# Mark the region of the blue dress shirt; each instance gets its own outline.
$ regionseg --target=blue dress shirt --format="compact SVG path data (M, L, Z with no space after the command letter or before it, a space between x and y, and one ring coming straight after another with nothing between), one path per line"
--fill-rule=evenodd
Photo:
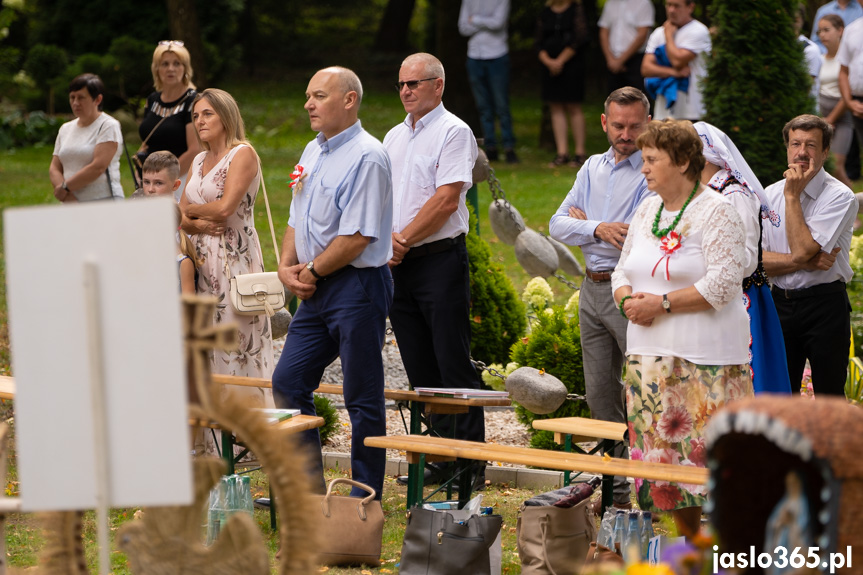
M641 150L615 164L614 151L610 149L605 153L591 156L578 173L574 185L557 211L550 221L549 230L551 236L564 244L581 246L588 269L595 271L608 271L614 269L622 252L610 244L594 237L595 228L602 222L618 222L629 223L641 201L653 193L648 191L645 179L641 173L642 163ZM570 206L584 210L588 220L581 220L570 217L568 213Z
M328 140L321 132L306 146L299 163L305 169L300 190L294 189L288 224L295 229L295 240L297 255L300 262L310 261L322 253L338 235L351 236L357 232L372 239L366 249L349 264L359 268L384 266L392 256L392 181L390 160L382 144L364 130L359 120L355 124Z

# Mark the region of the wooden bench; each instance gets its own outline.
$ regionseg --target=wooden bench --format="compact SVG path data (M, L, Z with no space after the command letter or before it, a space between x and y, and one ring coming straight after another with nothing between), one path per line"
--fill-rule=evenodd
M702 485L707 483L710 473L706 468L691 467L580 454L484 443L427 436L398 436L368 437L365 441L366 446L404 451L409 463L418 463L422 465L427 461L454 461L458 459L477 461L493 461L572 471L581 471L610 476L640 477L645 479ZM463 489L467 482L461 481L458 498L462 505L470 499L470 487ZM422 501L422 476L419 482L420 497L416 501Z

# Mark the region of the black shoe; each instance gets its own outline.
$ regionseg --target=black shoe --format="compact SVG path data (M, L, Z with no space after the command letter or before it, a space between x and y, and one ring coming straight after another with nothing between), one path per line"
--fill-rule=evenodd
M424 470L423 485L430 485L439 484L445 477L447 470L441 466L433 463L429 463ZM408 475L398 476L396 482L402 485L408 485Z
M505 159L506 163L511 164L516 164L520 162L520 161L513 149L506 149L505 152Z
M497 147L485 147L485 153L487 157L488 161L492 162L493 161L499 161L499 153Z
M258 498L253 501L254 507L261 509L268 510L270 509L271 502L270 498Z

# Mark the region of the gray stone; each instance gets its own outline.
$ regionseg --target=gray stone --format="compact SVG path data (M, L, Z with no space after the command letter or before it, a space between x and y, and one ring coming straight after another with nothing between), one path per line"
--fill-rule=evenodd
M558 257L559 268L565 273L574 277L584 276L584 272L581 268L579 263L568 247L562 243L547 235L546 238L556 250Z
M508 245L514 245L521 232L525 230L525 223L520 213L510 204L506 205L503 199L497 199L492 202L489 207L489 220L492 230L501 241Z
M529 275L547 277L553 275L558 268L559 260L557 252L550 242L544 236L533 230L527 229L518 235L515 244L515 254L519 263Z
M283 338L287 333L292 317L289 311L285 307L274 314L270 319L271 321L271 331L273 340Z
M553 412L561 406L566 399L567 390L564 384L556 377L532 367L524 366L513 371L506 379L505 385L512 398L523 406L529 411L536 414L545 414Z
M482 148L478 148L478 155L472 171L472 179L474 184L477 184L481 182L485 182L488 178L489 172L489 163L485 152Z

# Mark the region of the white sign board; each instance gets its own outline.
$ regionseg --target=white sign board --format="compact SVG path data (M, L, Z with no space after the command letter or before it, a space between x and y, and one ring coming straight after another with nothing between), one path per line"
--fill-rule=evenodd
M184 356L176 242L176 211L169 198L128 202L96 202L73 205L11 209L4 211L7 294L13 369L16 383L15 411L18 466L22 507L25 511L89 509L97 506L97 451L91 388L93 377L84 276L84 268L91 263L98 277L98 314L101 336L101 371L104 387L108 506L189 505L193 497Z

